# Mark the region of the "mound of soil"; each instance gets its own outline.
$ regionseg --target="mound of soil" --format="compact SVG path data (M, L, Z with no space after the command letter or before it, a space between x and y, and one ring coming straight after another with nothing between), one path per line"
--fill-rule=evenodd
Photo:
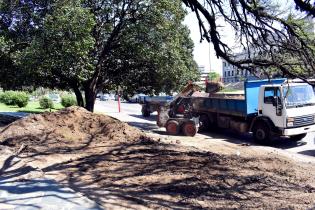
M103 115L94 114L80 107L70 107L57 112L32 115L16 121L4 128L0 134L0 144L12 147L19 147L23 144L27 146L27 150L31 152L38 152L47 154L56 153L70 152L74 150L78 150L98 144L105 144L112 145L119 144L123 142L129 142L137 140L144 135L141 131L122 122L113 118Z
M23 144L28 146L19 157L24 161L8 165L0 170L1 179L23 176L27 173L40 171L39 175L54 179L97 202L105 209L309 209L315 206L315 167L310 164L303 165L266 151L252 148L244 149L239 145L230 146L231 153L224 153L213 148L185 146L180 142L188 139L184 137L177 137L176 143L163 139L150 139L137 129L110 117L91 113L82 108L72 107L53 113L46 113L39 115L33 115L17 121L7 126L0 131L0 144L16 149L20 148ZM235 154L235 150L242 150L242 155ZM220 145L221 150L229 151L224 146Z

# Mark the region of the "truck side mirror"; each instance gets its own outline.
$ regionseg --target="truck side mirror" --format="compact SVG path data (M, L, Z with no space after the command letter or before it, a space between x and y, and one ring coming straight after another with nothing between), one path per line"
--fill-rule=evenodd
M279 96L275 96L273 99L273 106L277 107L276 108L276 114L277 116L281 116L282 115L282 111L283 107L282 105L281 98Z
M277 96L275 96L272 98L272 102L273 106L275 106L276 108L277 104Z

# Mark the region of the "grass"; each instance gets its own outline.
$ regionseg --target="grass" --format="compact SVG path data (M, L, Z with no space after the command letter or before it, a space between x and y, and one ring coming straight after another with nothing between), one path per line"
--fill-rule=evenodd
M5 112L20 112L37 113L41 113L47 111L51 111L48 109L44 109L40 108L39 102L37 101L32 101L31 103L30 101L26 107L20 108L16 106L8 106L2 103L0 103L0 111ZM59 103L54 103L54 109L50 110L53 112L53 111L57 111L63 108L65 108Z

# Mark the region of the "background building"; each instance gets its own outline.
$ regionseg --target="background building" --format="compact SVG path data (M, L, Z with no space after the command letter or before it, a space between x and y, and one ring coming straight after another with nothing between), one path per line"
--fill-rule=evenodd
M241 82L239 81L249 80L253 80L258 78L249 72L250 71L240 69L228 63L227 61L223 60L222 63L222 82L226 83Z

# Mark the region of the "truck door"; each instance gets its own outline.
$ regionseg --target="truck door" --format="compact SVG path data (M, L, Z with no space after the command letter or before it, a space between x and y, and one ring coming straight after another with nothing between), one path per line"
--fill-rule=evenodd
M278 111L277 113L277 105L276 107L277 100L277 96L279 100L278 103L282 103L281 98L281 92L279 87L265 87L263 93L264 91L263 98L263 104L261 112L262 112L262 115L267 117L272 120L272 121L276 127L284 127L283 117L283 113Z

